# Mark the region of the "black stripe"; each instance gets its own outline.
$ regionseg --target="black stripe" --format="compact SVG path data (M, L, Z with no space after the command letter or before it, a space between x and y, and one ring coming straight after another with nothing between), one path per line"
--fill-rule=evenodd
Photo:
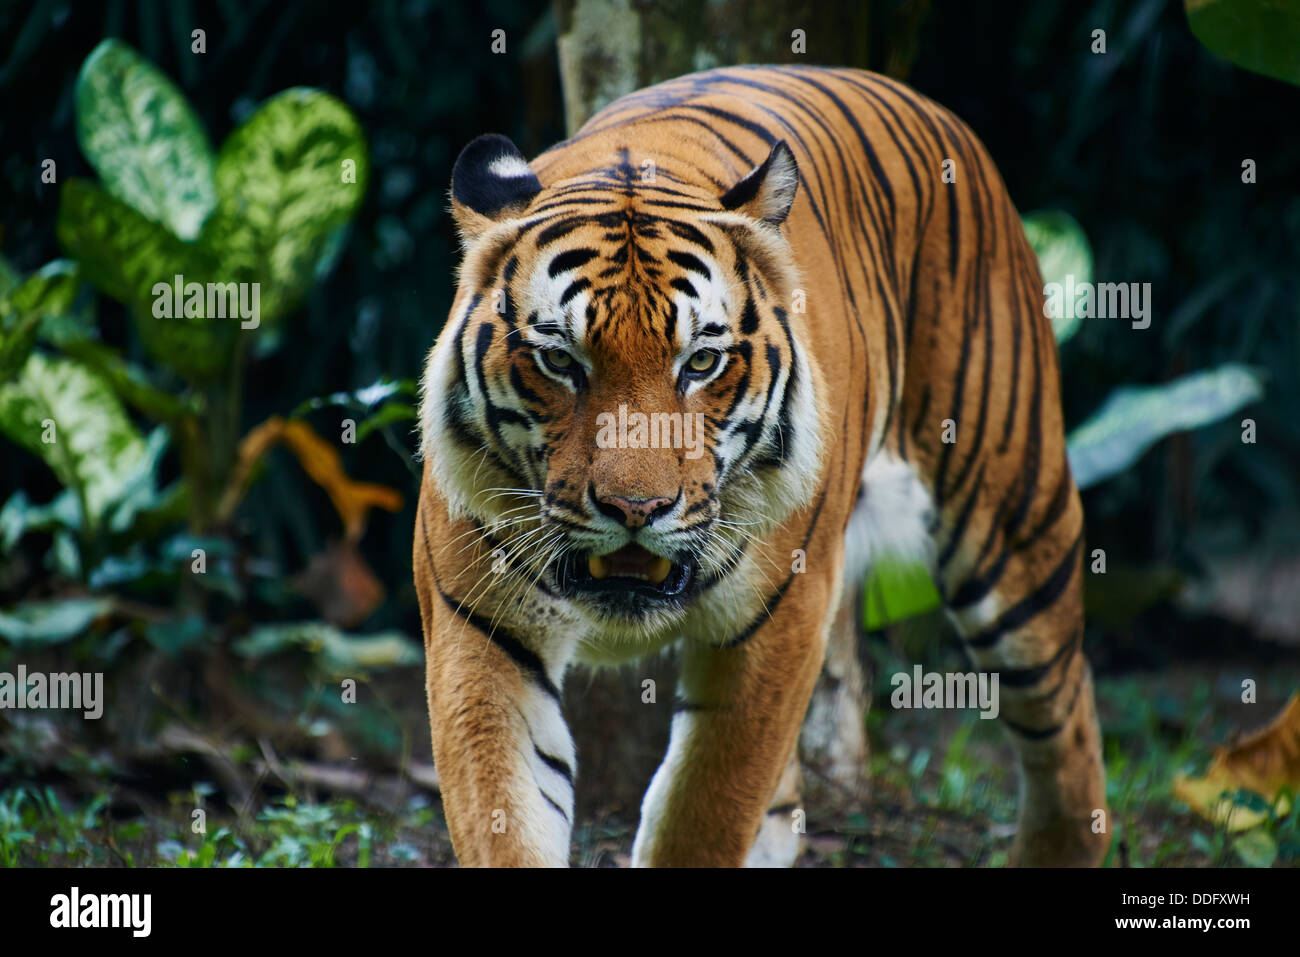
M539 786L538 791L542 796L561 816L567 824L570 820L566 811Z
M681 223L671 219L664 220L666 227L677 236L699 246L711 255L715 252L714 244L695 226L685 223Z
M965 640L970 647L980 649L991 647L1006 633L1019 627L1029 621L1051 605L1062 595L1073 579L1077 567L1082 538L1082 531L1052 573L1036 590L1006 611L989 630Z
M778 607L786 592L798 573L792 571L785 581L781 584L765 607L744 630L722 644L721 648L734 648L749 640L764 622L772 619L772 614ZM806 551L817 526L826 497L826 488L823 489L813 513L801 547Z
M574 776L573 771L567 763L561 759L543 751L534 743L534 750L538 757L549 767L561 775L572 785Z
M1064 659L1071 657L1080 648L1083 631L1080 625L1073 637L1062 644L1061 648L1046 662L1039 666L998 671L1001 686L1013 688L1027 688L1037 684L1058 664Z
M560 307L564 307L576 296L584 290L591 286L591 282L587 277L582 277L570 284L560 298L559 303Z
M678 251L669 251L667 255L669 260L686 270L696 272L702 275L706 280L711 278L711 273L707 265L697 257L692 254Z
M493 626L489 620L467 608L439 587L439 594L456 615L487 637L515 663L525 675L533 680L558 706L561 702L560 692L547 673L541 658L499 625Z
M597 250L589 248L578 248L561 253L553 259L548 267L548 275L553 278L563 272L581 267L598 255Z
M751 335L757 332L759 327L759 317L752 296L747 296L743 309L740 330L741 334Z
M1042 740L1052 737L1061 731L1072 714L1079 699L1079 694L1084 683L1085 674L1081 674L1063 720L1044 729L1033 729L1015 722L1004 716L1002 720L1007 727L1019 735L1029 740Z

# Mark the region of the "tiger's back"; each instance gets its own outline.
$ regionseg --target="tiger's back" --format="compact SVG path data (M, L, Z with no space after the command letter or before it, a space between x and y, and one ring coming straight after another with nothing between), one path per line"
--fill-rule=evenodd
M462 487L471 445L493 445L492 427L439 427L429 390L450 391L453 404L479 405L544 409L529 449L501 449L496 488L544 488L553 508L613 514L656 556L673 554L623 506L605 508L604 485L615 502L666 502L677 487L683 529L693 511L707 515L721 544L691 571L689 598L665 613L643 601L630 624L611 614L573 615L557 571L554 592L478 626L512 668L527 670L513 646L540 658L543 673L561 675L569 660L614 660L684 636L682 686L668 754L647 795L635 853L639 863L740 862L777 787L827 645L851 641L856 581L875 558L898 552L927 562L977 668L1001 675L1001 711L1025 770L1024 808L1014 858L1025 863L1095 863L1106 843L1093 824L1106 807L1089 673L1081 651L1081 510L1066 460L1054 341L1043 311L1038 267L998 172L972 133L947 111L893 80L855 70L751 66L694 74L627 96L598 113L578 134L520 169L508 155L492 161L505 179L458 165L452 193L468 246L447 354L426 379L425 446L429 458L414 557L430 655L430 705L439 767L475 759L445 744L446 676L437 675L438 607L466 601L470 585L429 590L439 565L427 543L507 519L471 506L476 491ZM680 404L709 422L709 464L629 449L607 452L590 422L630 397L633 408ZM521 365L508 336L542 326L553 304L580 332L582 381L563 410L539 395L549 358ZM712 389L658 390L654 342L678 343L713 314L731 319ZM550 615L582 635L567 652L553 635L530 642L524 618ZM475 321L476 299L493 287L504 289L505 323ZM736 818L733 828L701 834L700 807ZM491 847L452 828L478 860L492 861ZM464 452L444 455L435 440L450 436ZM492 393L493 373L512 388ZM743 735L747 754L729 753Z

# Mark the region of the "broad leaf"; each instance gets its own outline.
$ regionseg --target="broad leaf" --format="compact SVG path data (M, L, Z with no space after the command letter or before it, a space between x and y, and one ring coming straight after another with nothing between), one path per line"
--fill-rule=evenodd
M106 384L74 361L33 353L16 380L0 387L0 431L45 461L65 486L74 490L84 506L89 529L97 529L107 508L119 499L147 453L146 443Z
M1044 284L1057 283L1064 287L1068 276L1072 276L1075 284L1092 282L1093 264L1091 249L1083 229L1069 214L1062 211L1044 211L1023 216L1023 225L1028 239L1038 259ZM1072 309L1065 309L1066 316L1051 315L1052 326L1058 343L1064 343L1076 333L1081 319Z
M103 379L124 402L155 420L171 423L188 414L197 414L200 405L191 397L177 397L151 384L143 370L123 359L117 351L101 342L86 338L72 338L59 343L62 352L80 362Z
M208 625L202 616L195 614L152 623L147 626L145 632L146 640L155 647L174 657L178 655L187 648L201 642L207 631Z
M343 102L318 90L293 87L267 101L223 143L214 171L221 217L206 240L224 256L256 264L262 278L261 301L262 321L270 323L292 310L309 289L319 269L328 267L341 239L335 232L352 218L363 199L369 174L369 161L362 128Z
M192 381L204 381L222 372L240 326L238 318L206 319L206 295L197 316L186 316L183 307L177 315L174 302L175 276L183 276L182 294L189 283L205 283L221 277L209 251L202 245L184 242L92 184L74 178L63 187L57 226L58 239L64 248L79 261L88 280L108 296L129 305L146 347L155 359Z
M112 38L102 41L84 62L75 87L77 134L83 153L99 174L108 192L156 223L161 223L182 240L195 238L215 204L214 159L204 128L183 93L164 75L126 44Z
M114 606L112 600L105 598L83 598L24 603L7 612L0 612L0 636L16 644L57 644L68 640L85 631L95 619L110 612Z
M1159 386L1121 388L1112 394L1097 413L1070 434L1068 440L1070 465L1078 487L1084 489L1129 467L1156 441L1174 432L1196 428L1220 420L1263 395L1263 381L1256 372L1242 365L1226 364L1218 368L1192 374Z
M14 309L21 313L37 313L41 315L61 315L70 310L79 288L80 278L78 265L70 260L60 259L52 261L20 284L9 297Z
M941 598L929 571L923 564L886 559L874 564L864 582L864 627L870 632L894 623L922 614L940 606Z
M80 280L77 264L69 260L55 260L23 282L14 284L0 294L0 382L19 373L35 345L46 318L62 316L69 311L78 291Z
M1270 868L1278 857L1278 846L1272 836L1262 830L1253 830L1234 838L1232 842L1233 849L1247 867Z
M371 669L420 664L423 659L420 647L400 632L385 632L367 636L351 636L330 625L318 621L258 627L234 644L234 650L244 656L258 658L297 647L319 655L322 666L333 675L347 675Z
M416 387L414 381L410 379L395 380L384 377L369 385L353 391L341 391L303 400L293 411L291 417L298 418L310 411L328 407L341 407L361 409L370 409L382 402L399 395L416 395Z
M1184 0L1190 30L1208 50L1237 66L1272 78L1300 85L1300 6L1285 0Z
M26 314L12 314L11 321L0 325L0 383L7 380L18 374L27 361L37 342L42 317L37 312Z
M56 229L59 242L81 265L87 279L108 297L132 307L152 304L155 283L172 281L174 275L195 272L196 248L178 239L164 228L88 181L73 178L65 184L61 193Z
M110 531L117 533L126 533L132 528L138 515L146 511L158 508L165 501L166 495L157 488L157 470L163 454L168 447L170 438L166 428L160 426L151 433L146 442L144 454L124 476L120 494L112 504L107 517L107 524Z
M31 503L25 491L20 489L12 495L0 511L0 553L9 553L24 535L30 532L47 532L63 529L77 531L81 528L81 512L75 493L69 488L60 493L48 504L38 506Z

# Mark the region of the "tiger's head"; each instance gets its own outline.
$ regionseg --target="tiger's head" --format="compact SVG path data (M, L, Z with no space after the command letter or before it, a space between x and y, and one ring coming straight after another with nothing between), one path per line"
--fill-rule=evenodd
M452 517L473 522L487 538L496 569L565 599L603 629L644 636L681 622L692 600L734 571L765 533L812 499L821 474L820 375L805 344L802 309L790 307L799 283L793 255L780 229L796 197L798 175L794 156L784 142L727 190L697 185L667 166L652 167L626 148L543 185L515 146L502 136L483 136L466 146L453 169L452 210L465 248L456 298L425 370L421 416L424 454Z

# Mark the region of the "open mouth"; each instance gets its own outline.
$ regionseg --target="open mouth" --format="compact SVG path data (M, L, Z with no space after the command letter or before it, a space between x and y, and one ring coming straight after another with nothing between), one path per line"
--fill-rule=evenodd
M562 563L559 569L559 581L566 590L605 593L632 593L660 599L677 597L685 593L694 576L694 563L680 564L653 553L638 545L629 544L611 553L601 556L577 557Z

